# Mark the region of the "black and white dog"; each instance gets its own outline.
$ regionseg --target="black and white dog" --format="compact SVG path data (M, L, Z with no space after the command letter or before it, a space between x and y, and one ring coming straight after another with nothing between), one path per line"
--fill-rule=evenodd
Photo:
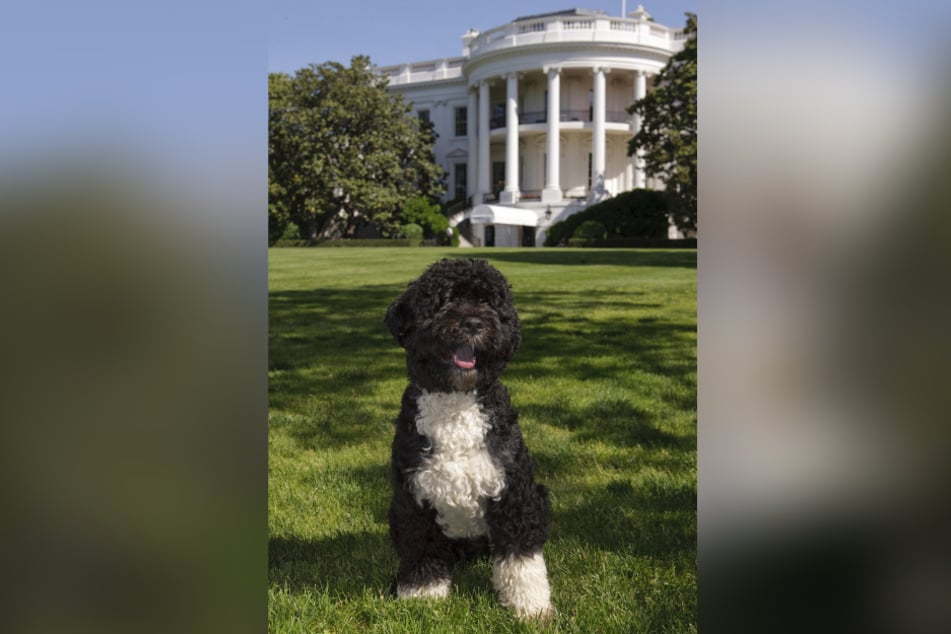
M546 567L542 550L548 536L551 510L546 487L534 482L534 470L507 392L499 377L521 342L520 325L507 280L483 259L444 259L430 266L388 309L384 322L405 351L410 382L404 393L393 442L391 468L393 495L389 514L390 534L400 560L396 584L397 597L447 597L454 563L472 556L490 554L493 567L492 581L501 602L522 619L546 618L553 613Z

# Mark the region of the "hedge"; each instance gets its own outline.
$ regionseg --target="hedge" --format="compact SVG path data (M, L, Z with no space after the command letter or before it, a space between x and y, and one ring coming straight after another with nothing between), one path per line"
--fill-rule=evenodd
M669 222L667 216L668 206L666 192L643 189L636 189L616 196L596 204L553 225L547 231L545 246L557 246L561 244L571 244L571 240L581 238L591 239L597 237L587 233L595 226L587 223L600 223L605 229L607 233L600 235L608 240L624 238L649 239L662 239L666 237ZM580 229L584 224L588 229Z
M314 241L300 240L280 240L272 246L274 247L402 247L419 246L418 241L403 238L393 239L380 238L378 239L327 239Z
M680 248L697 249L698 242L696 238L675 239L659 238L630 238L596 239L572 238L568 240L568 247L602 248L652 248L665 249Z

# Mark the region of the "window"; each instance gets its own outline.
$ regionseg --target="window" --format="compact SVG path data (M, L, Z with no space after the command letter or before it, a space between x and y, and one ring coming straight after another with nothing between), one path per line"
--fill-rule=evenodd
M505 161L493 161L492 164L493 192L497 201L499 193L505 188Z
M504 103L497 103L492 105L492 115L490 121L490 129L495 129L505 127L506 123L506 109Z
M462 137L467 135L467 107L455 107L455 136Z
M417 116L420 121L426 123L430 123L430 111L427 109L421 109L417 111Z
M465 199L467 187L467 163L456 163L454 166L454 199Z

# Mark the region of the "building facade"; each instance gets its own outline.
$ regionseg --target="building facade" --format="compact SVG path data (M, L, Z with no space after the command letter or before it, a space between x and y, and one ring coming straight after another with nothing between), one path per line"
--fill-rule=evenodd
M390 90L402 93L418 117L431 123L436 133L435 158L447 173L446 201L456 201L450 223L459 226L466 241L476 246L537 246L543 243L547 227L603 198L638 187L663 187L646 178L639 157L627 157L627 144L640 123L625 109L651 89L653 79L684 43L683 30L655 24L641 5L623 18L596 11L574 9L517 18L508 24L482 32L474 29L462 36L462 56L376 68L377 72L388 77Z

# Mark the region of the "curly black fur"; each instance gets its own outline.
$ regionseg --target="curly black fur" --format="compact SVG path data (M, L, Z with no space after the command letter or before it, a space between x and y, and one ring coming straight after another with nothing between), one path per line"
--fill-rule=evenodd
M418 588L449 579L454 563L479 554L491 554L492 558L539 556L549 534L550 506L547 489L534 481L534 467L520 432L517 414L499 377L521 343L520 324L507 280L483 259L444 259L430 266L389 308L384 321L398 343L405 348L410 383L404 393L393 442L391 470L393 494L389 515L391 539L400 558L397 587ZM462 538L448 536L437 520L437 511L428 500L419 501L412 478L433 450L433 439L419 432L420 396L429 393L472 393L485 425L484 448L505 479L499 496L482 500L486 533Z
M521 343L520 324L512 299L510 288L504 277L484 260L466 259L445 259L433 265L418 279L410 284L402 296L389 307L384 321L399 344L406 349L408 374L412 383L428 391L445 392L485 388L494 384ZM469 347L477 359L477 367L465 370L453 363L454 352Z

